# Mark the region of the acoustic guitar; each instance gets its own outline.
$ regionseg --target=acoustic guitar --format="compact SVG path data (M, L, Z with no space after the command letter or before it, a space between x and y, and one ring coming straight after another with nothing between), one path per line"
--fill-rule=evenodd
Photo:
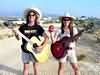
M39 40L38 38L34 36L30 39L28 38L19 31L18 30L14 30L12 26L9 26L5 24L5 26L12 30L13 31L14 31L20 36L25 39L28 43L26 45L26 50L28 50L33 56L36 60L37 62L42 63L46 61L47 61L50 51L50 47L47 43L45 46L46 47L43 47L41 51L36 51L35 47L34 49L34 44L38 45L37 46L41 45L44 40L44 38L39 36Z

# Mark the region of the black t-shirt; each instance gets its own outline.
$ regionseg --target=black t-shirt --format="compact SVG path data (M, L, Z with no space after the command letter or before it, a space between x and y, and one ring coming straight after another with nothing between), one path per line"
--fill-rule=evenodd
M28 38L30 39L34 36L38 37L39 36L43 36L44 30L40 25L30 26L26 25L28 24L23 24L25 25L20 26L19 31L23 34ZM24 52L28 52L27 51L25 47L27 42L23 37L22 39L22 43L21 47Z

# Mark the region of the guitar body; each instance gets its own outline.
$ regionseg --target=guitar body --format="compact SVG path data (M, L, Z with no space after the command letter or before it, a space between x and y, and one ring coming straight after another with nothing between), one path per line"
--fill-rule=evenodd
M64 57L67 53L69 49L73 49L70 47L69 48L70 42L72 42L74 40L78 39L79 35L76 36L75 34L75 36L71 38L66 36L61 39L62 40L57 41L51 45L51 49L52 55L55 57L53 58L59 59Z
M60 41L57 41L51 45L51 52L54 57L54 58L59 59L65 56L66 55L65 52L63 45L64 44Z
M33 45L29 43L27 43L26 47L28 51L32 53L37 61L40 63L41 63L45 62L48 58L50 50L49 48L50 48L48 44L44 45L46 46L44 47L43 48L40 52L35 52L33 49ZM43 37L39 37L40 39L40 40L35 37L32 37L30 40L34 43L32 44L36 43L37 45L41 45L42 41L43 43L44 38Z

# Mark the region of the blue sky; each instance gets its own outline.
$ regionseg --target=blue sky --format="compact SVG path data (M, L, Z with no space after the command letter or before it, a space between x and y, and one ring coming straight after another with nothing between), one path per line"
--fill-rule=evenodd
M93 16L100 17L100 0L0 0L0 16L19 16L23 15L23 12L25 8L32 7L37 7L44 13L53 14L62 15L65 13L63 12L68 12L72 14L70 15L79 16L83 16L81 15L88 16Z

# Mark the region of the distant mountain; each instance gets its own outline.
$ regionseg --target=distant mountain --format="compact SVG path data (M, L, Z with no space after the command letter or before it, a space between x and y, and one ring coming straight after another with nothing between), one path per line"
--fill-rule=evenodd
M58 14L55 14L43 13L43 17L50 17L48 16L53 17L58 17L62 15Z

